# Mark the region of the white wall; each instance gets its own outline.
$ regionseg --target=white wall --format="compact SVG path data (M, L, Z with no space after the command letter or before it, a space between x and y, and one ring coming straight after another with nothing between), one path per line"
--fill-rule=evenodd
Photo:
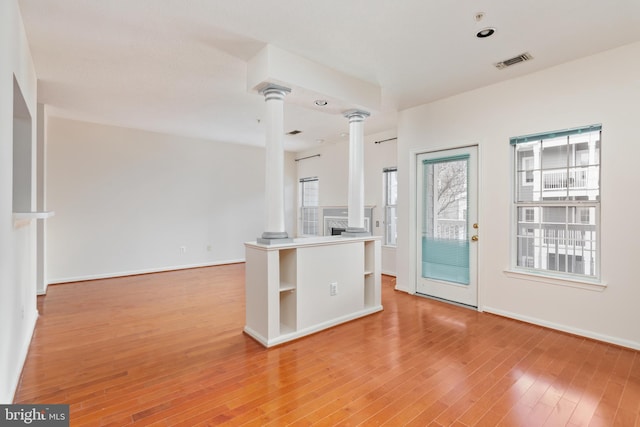
M61 119L50 116L47 128L47 206L56 212L56 216L47 221L48 273L50 283L241 261L244 261L244 242L254 240L264 232L264 166L265 162L264 149ZM286 192L290 205L287 209L287 232L294 233L295 168L292 153L286 155ZM186 253L181 253L180 247L186 247Z
M45 105L38 102L37 109L37 121L36 125L37 129L36 144L36 207L37 211L43 212L47 211L46 202L46 129L47 123L46 119L47 115ZM37 221L37 249L36 272L36 279L37 295L45 295L48 283L46 272L46 221Z
M348 206L348 137L341 141L323 144L316 148L297 153L296 159L320 153L320 157L315 157L297 162L297 179L315 176L319 177L319 186L320 190L319 199L320 206ZM397 166L397 144L395 140L376 144L374 142L396 137L395 129L385 132L364 136L365 178L365 206L374 206L373 213L373 235L384 236L384 202L382 170L386 167ZM383 247L382 254L382 272L386 274L395 275L395 247ZM366 119L364 125L366 131Z
M0 272L0 404L11 403L26 355L37 317L35 264L36 248L36 228L35 221L21 228L14 228L12 212L13 208L13 137L14 131L13 92L14 76L22 93L28 113L31 117L31 131L27 130L27 145L31 141L31 151L35 153L36 117L36 77L17 2L13 0L3 0L0 5ZM32 194L35 194L35 156L34 158L31 178ZM35 196L25 203L34 207Z
M415 289L415 272L409 267L416 254L410 244L411 222L416 220L410 208L414 195L409 193L413 178L407 172L416 152L478 143L480 149L479 234L479 297L480 309L640 349L640 322L638 274L635 267L640 250L635 237L635 213L640 211L640 201L633 190L640 182L640 168L636 167L640 154L640 146L637 142L638 108L640 97L640 43L630 45L522 77L400 112L398 128L399 186L398 288L411 292ZM608 286L602 291L565 286L509 277L504 272L510 266L511 150L508 137L581 126L602 123L601 240L601 261L602 281Z

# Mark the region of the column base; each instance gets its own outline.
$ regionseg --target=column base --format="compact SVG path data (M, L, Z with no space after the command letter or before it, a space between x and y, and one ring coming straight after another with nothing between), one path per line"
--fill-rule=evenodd
M256 238L257 243L262 244L268 245L285 243L289 243L293 241L293 239L289 238L287 232L264 232L261 237Z
M372 234L364 228L352 227L347 227L346 231L342 232L340 236L347 237L362 237L369 236Z

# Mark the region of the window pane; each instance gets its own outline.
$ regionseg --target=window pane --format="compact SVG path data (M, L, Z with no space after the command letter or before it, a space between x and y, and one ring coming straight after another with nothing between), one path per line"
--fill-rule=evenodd
M542 142L542 169L563 168L567 168L568 150L568 137L562 137L560 138L556 138L544 140Z
M319 235L319 214L318 210L319 200L319 182L317 178L306 178L300 180L300 201L301 205L300 210L300 231L302 235Z
M539 140L528 141L529 137L512 138L516 162L514 170L516 215L516 266L521 267L594 277L598 276L597 245L597 219L600 197L600 126L594 125L589 127L536 135Z
M386 244L395 246L397 242L397 221L396 206L386 206L386 217L385 221L386 227Z
M571 166L578 166L599 165L600 132L591 132L587 133L579 134L569 136L569 142L571 149L569 164Z
M306 235L318 235L318 207L302 207L301 211L302 233Z
M531 223L536 223L540 221L540 207L518 207L518 224L525 224L527 227Z
M387 196L386 205L397 205L397 171L392 172L386 172L386 198Z
M568 195L570 200L597 200L599 195L599 166L589 166L587 167L576 167L568 169L568 177L567 181L569 186Z
M516 146L517 150L517 169L520 171L538 169L540 166L535 164L535 160L538 156L535 156L534 150L539 150L540 142L536 141L537 142L519 144Z
M397 226L397 217L396 213L397 195L397 171L393 170L385 170L384 173L385 215L384 221L385 225L385 245L396 246Z
M303 187L303 191L302 206L318 206L319 190L319 180L314 181L306 181L302 183Z
M536 170L534 171L521 171L517 173L517 201L522 202L537 201L541 199L540 184L540 171Z
M522 236L517 236L517 266L527 268L533 268L537 267L536 263L537 255L536 249L538 246L537 239L532 232L531 234Z
M517 265L521 267L530 268L534 268L539 257L540 247L540 237L541 235L539 222L540 218L540 207L520 207L517 214L518 218L517 237Z
M542 222L550 224L552 223L560 225L564 225L566 218L566 207L562 206L563 207L543 207L542 210L543 214L543 218Z
M425 161L423 169L425 187L423 228L422 251L422 277L449 281L467 285L469 281L469 271L468 236L466 216L467 199L468 159L466 157L459 160L443 159L431 161Z
M540 200L540 158L539 154L540 150L540 141L520 144L516 145L516 180L517 184L516 189L516 200L523 202Z

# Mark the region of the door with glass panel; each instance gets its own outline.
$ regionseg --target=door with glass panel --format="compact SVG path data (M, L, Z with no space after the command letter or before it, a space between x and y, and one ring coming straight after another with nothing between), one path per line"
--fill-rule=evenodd
M479 227L477 220L477 146L421 154L417 156L417 268L416 289L417 293L475 307L477 306L477 247Z

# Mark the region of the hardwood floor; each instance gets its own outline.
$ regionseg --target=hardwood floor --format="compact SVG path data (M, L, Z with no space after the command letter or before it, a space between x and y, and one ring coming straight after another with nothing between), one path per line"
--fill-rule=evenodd
M176 425L236 425L277 426L285 425L498 426L640 426L640 353L635 351L395 291L393 277L383 276L383 312L268 350L241 332L244 325L244 264L223 266L51 286L46 297L39 297L40 315L15 403L70 403L71 426Z

